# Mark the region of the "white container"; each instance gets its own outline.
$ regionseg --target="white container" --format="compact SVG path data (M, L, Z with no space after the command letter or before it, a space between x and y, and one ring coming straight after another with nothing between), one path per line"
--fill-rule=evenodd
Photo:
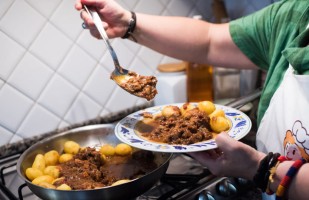
M155 97L154 100L154 104L157 105L162 105L176 103L183 103L187 101L187 92L186 83L187 79L185 71L182 71L178 72L160 72L157 76L157 80L158 80L156 88L157 88L158 93Z

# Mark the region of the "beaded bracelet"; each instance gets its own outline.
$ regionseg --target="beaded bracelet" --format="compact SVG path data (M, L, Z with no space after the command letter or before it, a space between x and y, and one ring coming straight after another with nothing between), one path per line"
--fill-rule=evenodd
M123 37L122 35L122 39L125 39L131 36L134 41L136 42L136 39L132 36L134 35L132 35L135 29L137 20L136 17L136 16L135 12L131 11L131 14L132 16L129 22L127 31L126 32L124 35Z
M285 156L279 156L277 160L277 161L276 165L269 170L270 173L268 182L266 190L266 193L269 195L275 194L273 193L275 192L271 191L270 186L274 181L273 177L276 171L279 164L286 160L287 160Z
M265 192L268 184L268 180L270 175L270 170L277 162L277 160L280 155L279 153L275 153L270 152L262 159L259 165L257 172L253 178L253 181L257 187L261 189L264 193Z
M282 200L286 190L289 186L289 185L299 169L303 164L307 162L304 158L302 158L300 159L295 161L291 167L289 169L287 173L283 179L281 181L277 189L276 194L276 200Z

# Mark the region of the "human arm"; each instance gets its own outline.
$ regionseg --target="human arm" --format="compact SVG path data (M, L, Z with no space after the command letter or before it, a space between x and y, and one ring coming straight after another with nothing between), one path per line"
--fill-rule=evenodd
M194 153L190 153L190 155L198 160L202 164L208 168L214 175L221 176L229 176L243 178L250 180L252 180L258 169L259 165L261 161L266 155L243 143L230 138L227 134L221 133L215 139L218 146L218 149L211 151L198 152ZM309 164L307 163L301 167L288 188L286 195L292 200L294 199L297 200L307 199L309 195L309 190L307 189L309 185L309 179L304 177L307 177L309 172ZM285 161L279 164L274 175L274 182L270 185L270 189L275 192L282 179L286 174L291 165L295 162L293 161Z
M137 19L136 27L133 35L139 43L163 54L180 59L193 62L210 64L215 66L239 68L247 68L251 69L256 67L238 48L234 43L230 35L229 28L229 24L213 24L205 21L182 17L177 17L159 16L136 13ZM114 1L100 0L101 1L89 0L77 0L75 6L77 10L82 10L82 3L96 9L105 23L104 24L107 33L110 38L121 37L126 33L128 22L131 17L131 13L123 8ZM99 36L90 17L83 11L81 16L89 28L92 35L98 38Z

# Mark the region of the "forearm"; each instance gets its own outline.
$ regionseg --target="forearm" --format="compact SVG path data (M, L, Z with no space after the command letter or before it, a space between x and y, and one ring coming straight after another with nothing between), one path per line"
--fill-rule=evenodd
M208 39L209 23L200 20L196 20L188 18L177 17L153 16L137 13L137 25L134 34L139 44L152 48L154 50L166 55L189 61L202 62L208 52L209 43Z
M308 199L309 195L309 189L308 191L309 181L309 177L308 179L309 171L309 163L305 163L299 170L291 182L286 192L288 198L292 200L294 199L297 200ZM294 161L286 161L284 162L279 164L279 165L275 173L274 180L274 181L270 186L271 191L276 191L278 186L279 186L280 182L286 174L289 168L290 168Z
M254 68L256 67L238 48L233 42L229 33L229 24L213 24L205 21L182 17L178 17L156 16L137 13L137 21L136 28L133 34L139 44L141 44L161 53L179 59L197 63L206 63L215 66L239 68Z

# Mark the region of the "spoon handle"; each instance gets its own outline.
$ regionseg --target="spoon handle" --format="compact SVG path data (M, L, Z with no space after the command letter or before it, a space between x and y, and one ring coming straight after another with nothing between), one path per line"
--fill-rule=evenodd
M124 70L120 67L120 65L117 56L109 41L107 34L104 28L103 27L101 20L97 12L96 11L92 11L87 8L88 7L84 5L84 7L87 12L92 18L97 29L105 43L111 55L116 68L120 71L120 72Z

